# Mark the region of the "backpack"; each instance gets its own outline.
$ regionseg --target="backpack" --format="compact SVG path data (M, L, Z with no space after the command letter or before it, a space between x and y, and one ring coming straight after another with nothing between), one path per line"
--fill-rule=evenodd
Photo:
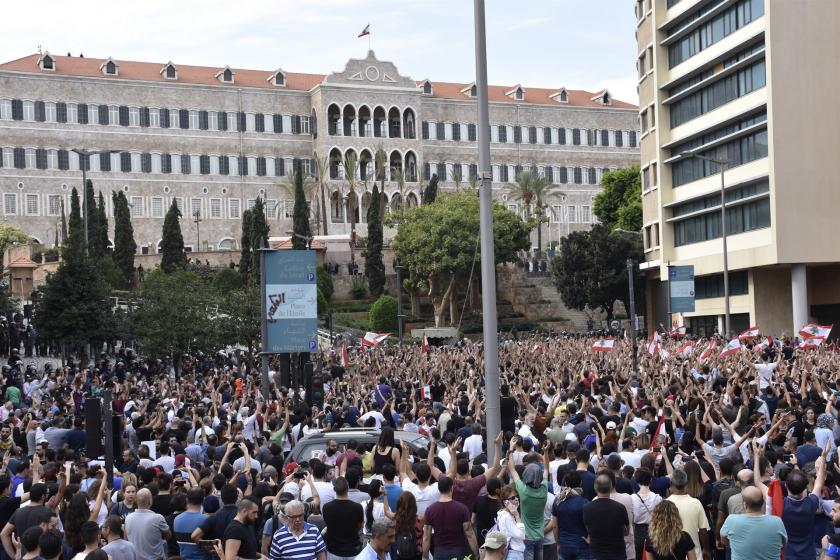
M417 543L416 532L414 528L401 530L396 536L395 542L396 550L396 558L417 558Z

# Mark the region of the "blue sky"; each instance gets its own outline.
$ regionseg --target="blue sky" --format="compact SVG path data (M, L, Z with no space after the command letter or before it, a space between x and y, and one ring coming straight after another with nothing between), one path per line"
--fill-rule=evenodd
M401 73L416 79L469 82L474 78L473 2L469 0L207 0L143 0L139 2L89 0L15 3L5 8L5 29L0 39L0 58L7 61L36 51L39 45L55 54L83 52L86 56L218 66L326 73L342 69L347 58L365 56L368 40L355 37L366 24L371 23L371 45L379 58L394 61ZM598 90L606 87L619 99L636 103L634 16L631 0L487 0L488 72L491 83Z

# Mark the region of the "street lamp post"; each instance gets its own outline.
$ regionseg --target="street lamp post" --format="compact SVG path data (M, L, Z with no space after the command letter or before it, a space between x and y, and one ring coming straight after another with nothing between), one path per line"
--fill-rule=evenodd
M637 362L638 358L636 322L635 297L634 284L634 264L632 259L628 258L626 262L628 276L630 325L632 348L632 371L631 375L635 376L638 370L638 366Z
M120 153L120 150L100 150L92 151L75 148L71 150L73 151L85 160L80 160L80 166L83 174L82 193L83 220L84 226L85 255L88 255L88 208L86 202L86 171L90 161L90 157L95 155L104 154Z
M196 252L199 252L201 250L200 239L200 224L202 220L201 217L200 209L198 209L193 212L193 220L196 225L196 231L197 239Z
M731 335L730 322L730 297L728 271L728 260L727 239L726 216L725 191L725 169L732 165L734 162L730 160L720 160L706 156L699 155L690 151L680 152L681 158L694 158L718 165L720 169L720 189L721 221L721 229L723 260L724 295L725 313L725 335L727 338Z
M397 308L398 334L399 344L402 346L404 334L404 329L403 322L404 318L402 302L402 288L401 284L402 278L401 274L404 269L404 267L400 264L397 258L394 263L394 268L396 273L397 279L396 293L397 297Z

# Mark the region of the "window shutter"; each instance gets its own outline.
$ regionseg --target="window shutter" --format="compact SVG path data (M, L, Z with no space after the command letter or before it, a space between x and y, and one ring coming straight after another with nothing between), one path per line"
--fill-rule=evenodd
M293 158L292 163L292 173L296 173L301 170L300 169L300 159L298 158Z
M141 107L139 112L140 126L145 128L150 126L150 111L148 107Z
M602 130L601 133L601 145L604 146L609 146L609 131L607 130Z
M573 145L580 145L580 129L576 128L572 129L572 140Z
M111 153L99 153L100 165L100 171L105 172L111 172Z
M518 144L522 142L521 132L521 128L519 125L515 125L514 128L514 143Z
M131 172L131 154L128 152L120 152L120 163L122 172Z
M171 159L171 155L167 153L163 153L161 159L161 169L163 173L167 174L171 173L172 168Z
M229 156L221 155L219 158L219 171L220 175L229 175Z
M192 173L191 164L191 157L187 154L180 154L181 166L181 173L187 175Z
M424 164L424 180L426 180L427 181L431 179L431 164L427 162L425 163Z
M239 176L248 176L248 160L246 156L239 156L238 161L239 159Z
M11 103L12 105L12 116L13 120L23 120L23 104L22 100L17 99L13 99Z
M537 131L536 127L529 127L529 143L532 144L536 144L537 142Z
M38 122L46 122L46 116L45 103L42 101L37 101L34 103L35 115L35 120Z
M437 166L437 170L436 172L438 176L439 181L446 181L446 167L445 163L438 163Z
M58 166L60 170L69 170L69 154L67 150L58 150Z
M618 147L623 147L623 135L622 131L618 130L616 131L615 132L615 146Z
M228 116L227 112L223 111L219 111L217 114L217 122L219 131L228 131Z
M521 175L522 171L522 166L517 164L514 168L514 180Z
M200 171L201 174L206 175L210 173L210 159L208 155L199 155Z
M560 181L561 184L565 184L568 183L568 168L564 166L559 169L559 173Z
M15 168L20 169L25 169L25 152L24 148L13 148L13 163Z
M567 143L566 130L565 128L558 128L558 142L560 145L564 145Z
M300 134L301 130L301 119L299 115L293 115L292 118L292 133L295 134Z
M47 154L46 149L40 148L36 150L36 168L40 170L47 169Z
M189 129L189 111L186 109L179 109L179 127L182 129Z
M498 138L500 143L506 143L507 141L507 126L503 125L499 125L498 128Z
M285 160L279 157L275 159L275 176L285 176ZM276 118L279 115L275 115Z
M500 178L501 182L508 182L509 178L509 169L508 165L501 165L500 168Z
M242 132L246 132L246 116L244 112L237 112L237 131Z
M109 110L108 106L104 104L100 104L98 107L99 125L110 125L109 118Z
M274 133L283 133L283 120L281 114L274 114L273 117Z
M468 140L471 141L476 141L477 139L477 128L475 124L470 123L469 125L468 123Z
M126 106L119 106L118 112L119 114L119 126L129 126L129 108Z
M56 118L57 122L62 123L67 123L67 104L63 102L56 102Z
M460 141L461 139L461 125L458 123L453 123L452 126L452 137L454 141Z
M629 136L628 143L630 147L636 147L637 143L636 135L636 131L629 131Z
M429 139L429 125L428 121L422 121L422 139L426 140Z
M151 153L141 153L141 171L144 173L151 173L152 168L151 161Z
M209 118L208 111L204 110L199 110L199 128L202 130L209 130Z
M477 168L477 164L470 164L469 169L469 178L472 179L477 179L478 177Z
M443 122L440 122L436 123L436 139L439 140L444 140L445 138L445 125Z
M161 128L170 128L170 112L168 108L162 108L159 110L160 120L160 124Z
M265 116L261 113L257 113L255 116L255 132L265 132L265 120L264 122Z
M86 171L90 171L90 156L86 155L79 155L79 160L80 168L86 170Z
M588 173L588 183L592 185L596 184L597 183L596 176L596 170L593 166L593 168L589 168Z
M265 157L257 157L257 176L266 176L266 161Z
M548 127L546 127L545 126L543 135L544 143L544 144L548 145L552 144L552 128Z
M552 166L548 166L545 168L546 178L549 183L554 183L554 169Z

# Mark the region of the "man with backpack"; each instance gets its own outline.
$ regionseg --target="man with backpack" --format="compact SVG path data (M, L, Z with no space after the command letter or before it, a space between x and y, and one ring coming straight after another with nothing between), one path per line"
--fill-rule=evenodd
M327 560L343 560L353 558L362 550L362 542L359 535L364 522L364 512L362 506L349 498L349 485L345 477L338 477L334 483L335 499L323 506L323 518L326 525L326 536Z

